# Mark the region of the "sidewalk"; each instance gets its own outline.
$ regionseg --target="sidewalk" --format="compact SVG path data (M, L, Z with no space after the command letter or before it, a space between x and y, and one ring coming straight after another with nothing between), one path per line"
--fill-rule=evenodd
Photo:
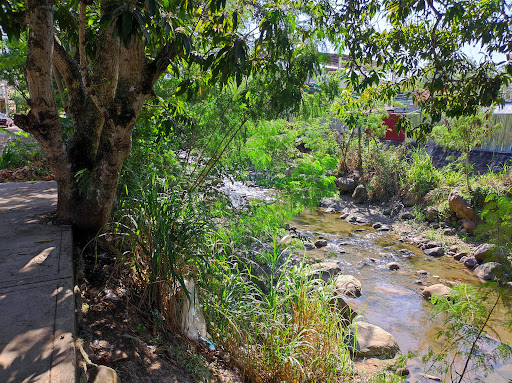
M57 226L41 223L41 214L56 212L56 182L40 182L10 183L0 183L0 383L11 383L39 382L44 383L75 383L75 353L73 340L74 330L74 310L72 256L72 242L70 226Z

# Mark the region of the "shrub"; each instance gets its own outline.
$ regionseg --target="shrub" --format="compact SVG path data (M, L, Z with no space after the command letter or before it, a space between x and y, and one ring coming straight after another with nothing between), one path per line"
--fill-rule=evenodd
M411 156L411 160L409 164L405 181L405 185L407 192L413 195L418 200L422 199L429 191L435 188L440 184L441 176L438 170L433 166L431 158L425 151L419 150L415 150Z
M344 343L344 323L331 302L332 296L328 288L322 289L315 288L314 283L305 278L305 269L300 267L292 268L287 260L286 252L282 251L275 240L273 249L248 256L235 255L208 264L203 281L203 296L211 333L217 343L230 352L232 360L251 381L272 382L307 382L311 381L334 382L342 380L353 373L348 351Z

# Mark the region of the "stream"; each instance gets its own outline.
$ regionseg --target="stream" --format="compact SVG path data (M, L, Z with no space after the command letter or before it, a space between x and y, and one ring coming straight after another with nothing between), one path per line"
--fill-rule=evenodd
M362 284L363 288L361 298L346 298L347 302L370 323L378 326L391 333L396 339L403 354L414 353L407 363L410 373L405 382L425 382L430 381L421 375L426 374L443 377L433 371L427 371L428 367L421 361L421 357L431 348L435 351L439 351L444 343L435 337L442 327L442 318L433 318L430 310L432 305L421 296L422 287L446 281L462 282L471 285L481 285L479 278L462 264L447 256L436 258L427 256L413 244L403 242L394 232L379 232L369 226L355 225L339 219L339 214L327 214L317 210L306 210L292 220L291 224L299 231L314 240L321 236L328 240L328 246L319 249L307 251L306 256L324 260L336 260L341 267L342 273L355 276ZM480 369L471 371L465 381L497 383L504 383L512 381L512 364L496 363L491 372ZM493 315L491 325L501 340L512 342L512 334L504 327L505 307L500 307ZM392 271L385 266L391 261L400 263L400 270ZM485 351L492 350L486 346Z
M441 317L434 318L431 309L432 305L421 296L422 287L449 281L476 286L481 285L479 278L462 264L447 256L436 258L425 255L417 246L402 239L392 231L378 231L367 225L352 224L340 219L340 214L324 213L320 209L304 211L289 222L303 235L310 238L313 242L320 237L327 239L328 243L326 247L307 251L306 256L320 261L335 260L342 269L341 273L353 275L362 283L362 295L357 298L345 298L351 307L370 323L379 326L393 335L396 339L403 355L412 354L406 363L410 373L405 382L432 382L424 374L445 378L442 373L429 369L430 364L422 363L422 357L431 349L438 353L444 345L442 339L437 338L438 332L442 329L443 321ZM497 361L487 369L471 366L471 370L464 377L463 382L512 383L512 359L505 363ZM249 199L257 199L269 202L272 198L271 191L238 182L225 182L223 190L230 198L235 206L240 206ZM512 343L512 333L504 327L507 310L503 307L498 307L491 318L490 324L494 332L492 338ZM399 262L400 270L391 271L385 265L390 262ZM495 341L493 345L481 345L485 352L491 352L500 342ZM455 364L457 371L462 371L464 361L459 360ZM446 381L452 381L448 375Z

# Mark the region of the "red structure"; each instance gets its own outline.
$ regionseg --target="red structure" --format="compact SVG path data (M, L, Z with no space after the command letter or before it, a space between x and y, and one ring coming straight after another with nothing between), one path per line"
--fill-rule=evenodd
M387 127L388 128L386 132L385 137L381 137L380 140L387 140L392 141L403 142L405 139L405 133L401 130L398 135L395 131L397 122L400 116L399 114L391 113L390 112L388 117L383 118L383 122Z

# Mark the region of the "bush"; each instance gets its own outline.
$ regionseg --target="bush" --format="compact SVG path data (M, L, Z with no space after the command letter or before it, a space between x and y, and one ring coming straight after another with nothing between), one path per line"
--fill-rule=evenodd
M405 150L405 146L393 147L388 147L384 144L379 142L374 141L369 143L363 161L363 180L366 184L368 189L370 200L375 201L386 201L394 198L400 195L402 190L400 181L405 171L405 163L403 159L403 155Z
M404 186L408 192L418 200L422 199L429 191L438 187L441 181L441 173L433 166L431 158L424 150L415 150L412 154L410 163L409 163Z
M204 304L210 327L210 331L216 343L230 352L232 360L251 381L272 382L306 382L311 381L336 382L353 373L348 351L345 343L344 322L333 306L330 288L321 289L315 288L314 283L305 278L306 269L300 267L292 268L287 261L286 253L280 249L275 240L273 250L265 251L247 256L234 255L209 264L204 274L203 289Z

